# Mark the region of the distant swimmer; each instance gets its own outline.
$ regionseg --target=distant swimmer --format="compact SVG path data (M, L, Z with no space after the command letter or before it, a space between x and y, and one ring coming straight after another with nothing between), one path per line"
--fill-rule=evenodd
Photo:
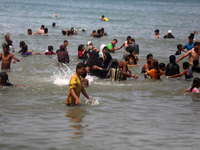
M83 80L81 76L84 75L86 66L85 65L84 63L78 63L76 69L76 73L72 76L70 80L68 92L68 96L66 101L66 105L69 106L75 106L81 104L81 100L79 99L80 95L81 92L88 100L92 101L91 98L90 98L85 90L84 86L83 85Z
M56 27L56 23L54 21L52 24L52 27Z
M41 28L36 32L34 32L34 34L39 35L43 35L44 34L44 30L45 26L43 25L41 25Z
M189 92L196 93L200 93L198 89L200 86L200 79L199 78L195 78L193 81L193 83L191 87L183 91L184 92Z
M164 38L176 38L172 35L172 31L170 30L168 30L168 34L163 37Z
M13 54L9 53L9 46L8 45L4 45L3 47L3 51L0 56L0 61L2 61L1 66L1 70L10 70L11 60L14 59L13 63L15 64L18 60L18 62L21 61L17 59Z
M58 14L54 14L53 17L57 18L58 16Z
M27 56L32 55L41 55L41 53L39 52L33 54L33 50L28 51L28 46L26 45L24 45L22 49L21 55Z
M27 30L28 35L32 35L32 30L30 29Z
M108 18L106 18L103 14L101 21L109 21Z
M53 46L49 45L48 47L48 51L43 54L45 55L55 55L57 54L53 52Z
M159 33L159 29L156 29L155 32L155 38L161 38L161 35Z

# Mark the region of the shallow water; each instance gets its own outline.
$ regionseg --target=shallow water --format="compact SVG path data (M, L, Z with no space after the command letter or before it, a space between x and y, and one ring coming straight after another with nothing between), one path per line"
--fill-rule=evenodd
M160 62L168 63L168 59L170 55L175 53L177 44L186 44L188 35L195 30L199 30L199 1L191 0L193 1L180 0L176 1L156 0L152 1L148 0L100 1L81 0L68 1L60 0L56 1L50 0L47 1L3 0L0 9L1 22L0 27L0 40L3 42L5 34L9 33L16 51L14 55L22 61L15 64L11 64L11 71L7 72L11 83L18 85L24 83L27 87L12 87L8 88L0 87L0 149L17 149L21 150L34 149L65 149L69 150L74 149L121 149L145 149L159 150L163 149L184 150L193 149L195 150L199 148L200 132L200 106L199 95L188 93L181 92L191 86L192 80L187 81L183 79L166 79L166 77L161 77L161 81L145 79L141 73L141 67L145 63L147 54L152 53L156 59ZM107 44L115 38L118 39L117 47L123 43L129 34L136 39L136 43L140 44L139 66L129 68L134 73L140 77L136 80L131 78L126 81L116 82L112 82L108 80L104 80L89 76L90 86L86 89L88 93L94 101L94 104L86 103L86 100L81 94L82 106L74 108L65 108L65 101L67 97L69 78L74 74L76 64L79 60L77 58L77 50L79 44L86 44L87 41L92 41L97 48L102 44ZM38 56L23 57L17 53L19 49L19 42L24 40L31 51L44 53L48 46L53 44L55 52L65 39L69 40L68 50L71 61L66 66L58 64L56 56ZM48 27L50 36L46 37L34 35L30 36L26 35L28 28L32 28L33 32L38 30L42 23ZM86 33L82 33L78 30L79 35L70 37L62 36L61 30L70 28L72 26L78 29L86 28ZM109 36L99 39L94 39L90 37L92 30L96 29L104 27ZM175 38L174 40L162 39L154 39L154 30L160 28L160 33L163 37L170 28ZM117 59L122 59L123 49L122 49L111 55ZM100 19L102 14L109 18L109 22L101 22ZM55 29L51 27L52 22L56 22L57 26ZM182 62L189 60L186 58L178 63L181 67ZM58 14L58 19L52 16L56 13ZM199 41L199 34L194 38ZM199 74L194 74L195 77L199 77Z

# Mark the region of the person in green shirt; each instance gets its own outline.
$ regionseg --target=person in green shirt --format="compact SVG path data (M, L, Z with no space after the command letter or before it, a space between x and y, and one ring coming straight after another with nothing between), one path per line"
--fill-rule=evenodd
M113 41L111 43L107 44L107 48L109 52L113 52L117 49L115 49L115 44L118 42L117 39L113 39Z

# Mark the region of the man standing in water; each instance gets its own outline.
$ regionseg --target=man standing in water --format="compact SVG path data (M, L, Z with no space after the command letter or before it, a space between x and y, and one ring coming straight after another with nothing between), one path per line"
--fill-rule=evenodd
M193 61L196 59L197 60L199 60L200 51L199 50L200 43L199 42L195 42L194 44L194 48L191 50L190 50L184 55L177 60L176 59L176 63L184 58L189 55L189 61L190 65L193 65Z
M84 86L83 85L83 81L81 76L85 73L85 67L86 67L84 63L79 63L76 68L76 72L71 78L69 85L68 96L66 101L66 105L69 106L75 106L80 104L81 102L79 98L80 94L80 92L88 99L91 101L91 100L86 91L85 90Z

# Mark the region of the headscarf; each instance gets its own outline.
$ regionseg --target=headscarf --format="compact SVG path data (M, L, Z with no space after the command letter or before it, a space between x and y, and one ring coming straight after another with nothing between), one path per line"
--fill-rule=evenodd
M174 65L176 65L176 59L175 55L171 55L169 58L171 64L172 63Z
M99 57L102 58L103 58L103 49L108 45L103 44L100 46L100 50Z
M109 52L105 52L104 54L105 54L107 58L106 62L104 59L103 63L103 67L106 68L107 68L107 67L112 59L112 57Z

